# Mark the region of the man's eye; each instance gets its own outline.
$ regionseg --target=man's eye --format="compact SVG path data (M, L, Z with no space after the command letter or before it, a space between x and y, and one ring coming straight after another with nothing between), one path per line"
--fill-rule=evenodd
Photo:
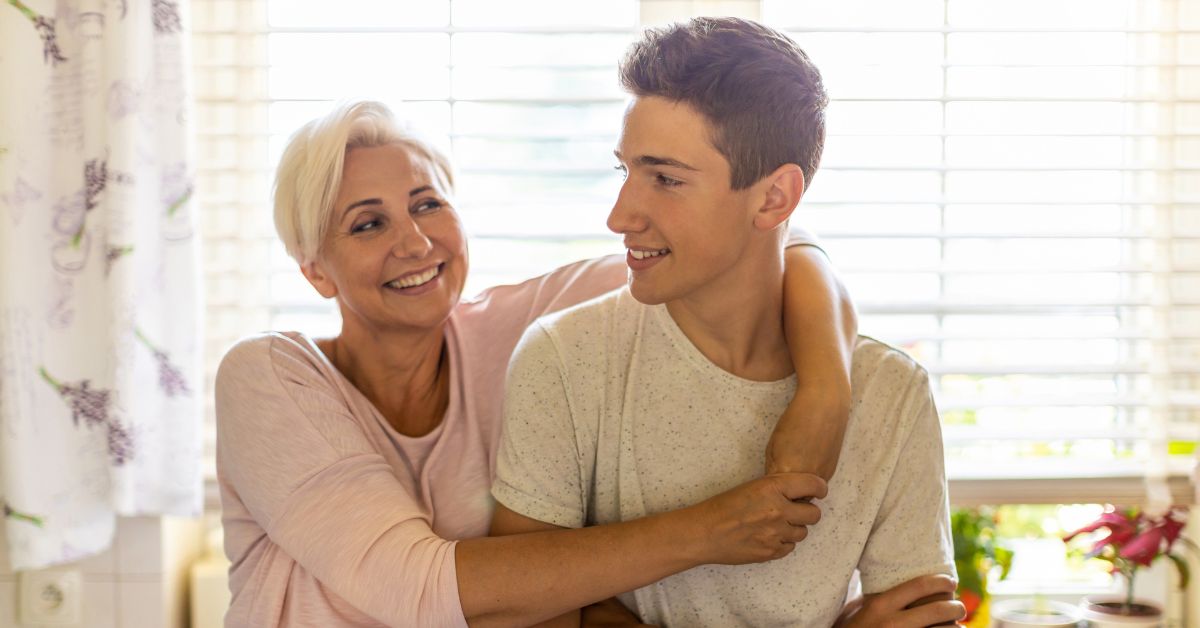
M359 233L375 229L379 226L379 221L374 219L366 221L354 225L351 229L351 233Z
M628 176L628 171L626 167L621 164L617 164L619 165L614 166L614 170L620 173L622 179L626 179Z
M656 175L656 182L665 187L673 187L677 186L682 185L682 181L667 176L660 173Z

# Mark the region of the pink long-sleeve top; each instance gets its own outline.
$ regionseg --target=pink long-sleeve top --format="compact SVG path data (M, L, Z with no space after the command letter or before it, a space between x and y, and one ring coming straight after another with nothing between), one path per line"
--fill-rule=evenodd
M508 361L526 326L539 316L573 305L621 286L625 278L624 258L614 256L574 264L518 285L497 287L455 308L445 329L452 384L444 421L430 433L417 439L399 434L358 390L337 370L309 338L299 333L264 333L241 341L225 355L216 378L217 464L233 601L225 619L227 627L340 626L466 626L459 596L454 557L456 540L487 535L493 504L489 495L500 432L504 382Z

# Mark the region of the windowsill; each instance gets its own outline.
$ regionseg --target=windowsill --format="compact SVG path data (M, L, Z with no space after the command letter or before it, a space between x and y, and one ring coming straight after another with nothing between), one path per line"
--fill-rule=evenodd
M949 495L952 506L961 507L1010 503L1033 504L1077 503L1144 504L1151 501L1147 481L1141 474L1127 472L1107 474L1100 472L1072 477L1061 474L1038 476L1033 474L1020 477L972 477L959 474L949 480ZM1164 481L1172 504L1191 505L1197 501L1190 469L1173 469Z

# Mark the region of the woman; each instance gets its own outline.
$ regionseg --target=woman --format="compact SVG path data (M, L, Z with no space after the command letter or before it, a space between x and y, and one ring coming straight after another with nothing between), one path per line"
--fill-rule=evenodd
M278 169L275 198L276 230L308 280L323 297L336 299L344 322L338 337L314 341L299 333L269 333L243 340L224 357L217 379L218 463L233 600L226 622L231 626L513 625L534 623L701 564L758 562L786 555L820 515L805 499L824 495L824 481L814 474L773 474L686 509L618 525L485 539L491 511L490 489L506 363L525 326L537 317L618 288L625 279L624 259L616 256L574 264L518 285L493 288L471 302L460 299L468 267L466 239L452 203L453 177L447 159L400 128L384 105L364 102L346 105L303 127L291 140ZM801 385L772 445L776 470L833 471L848 410L848 346L855 331L852 311L815 248L794 246L788 260L789 335L806 339L793 345Z

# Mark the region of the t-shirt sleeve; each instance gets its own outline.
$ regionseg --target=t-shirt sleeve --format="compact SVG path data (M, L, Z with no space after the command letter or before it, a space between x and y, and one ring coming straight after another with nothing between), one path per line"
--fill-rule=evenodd
M581 448L573 425L569 390L553 340L539 322L535 323L526 332L515 352L510 365L504 408L503 434L497 458L497 470L492 492L495 499L514 512L545 523L572 528L582 527L585 521L587 498L583 488L590 485L590 479L582 477L583 470L592 468L581 456L581 451L594 456L594 448Z
M366 614L387 625L465 625L459 601L453 543L435 535L413 496L404 488L353 417L343 396L303 350L283 346L291 340L269 335L238 344L223 359L215 382L219 472L272 542L329 589Z
M859 562L864 594L879 593L918 576L939 573L954 575L953 548L949 524L948 498L940 424L925 370L918 369L909 388L906 401L901 406L901 417L911 428L903 445L874 525Z
M519 317L515 322L519 329L523 329L539 317L571 307L610 292L624 285L627 275L625 259L618 255L610 255L565 265L551 272L515 285L497 286L486 290L473 300L476 306L495 311L495 315L506 321Z

